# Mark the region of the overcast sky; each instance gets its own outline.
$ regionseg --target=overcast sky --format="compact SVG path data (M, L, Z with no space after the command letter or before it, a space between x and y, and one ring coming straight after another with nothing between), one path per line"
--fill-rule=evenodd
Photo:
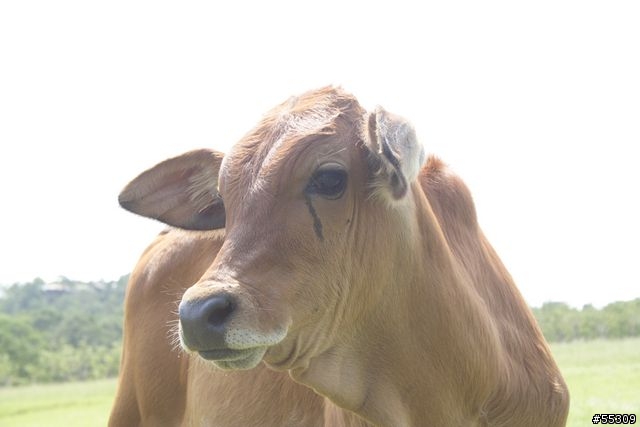
M4 230L0 238L0 283L27 282L38 276L50 281L61 275L78 280L115 279L131 270L143 249L163 226L120 210L116 197L123 186L141 171L170 156L203 146L226 150L257 122L265 111L293 94L334 83L355 94L366 108L379 105L412 121L428 152L442 157L467 183L474 195L481 225L530 304L552 300L597 305L640 297L640 190L640 7L637 0L603 1L470 2L355 2L343 1L241 2L35 1L23 0L0 2L0 218Z

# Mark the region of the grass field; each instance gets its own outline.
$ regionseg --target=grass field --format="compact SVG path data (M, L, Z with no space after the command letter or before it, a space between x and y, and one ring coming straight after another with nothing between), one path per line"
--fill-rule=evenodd
M591 418L595 413L630 414L640 415L640 338L620 340L602 340L556 344L551 347L570 390L571 396L571 408L567 426L578 427L592 425Z
M106 426L109 413L116 387L116 379L110 379L88 382L28 386L12 388L0 388L0 427L81 427Z
M592 425L591 418L594 413L640 413L640 338L614 341L601 340L552 345L552 349L571 391L571 410L567 427L580 427ZM106 425L116 386L114 379L91 382L32 386L0 389L0 427L97 427Z

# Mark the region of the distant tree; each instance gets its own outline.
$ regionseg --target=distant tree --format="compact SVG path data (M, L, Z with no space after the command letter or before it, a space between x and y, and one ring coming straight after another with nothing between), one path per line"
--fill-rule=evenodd
M13 367L10 359L8 355L4 353L0 352L0 387L3 386L11 385L12 376L13 372Z
M42 291L42 287L44 283L41 279L37 279L32 282L24 284L15 284L8 288L4 297L0 302L0 311L9 314L15 314L23 312L36 311L42 308L46 305L46 296Z
M77 282L62 276L53 286L37 279L29 283L12 285L0 298L0 385L17 384L33 381L65 381L117 375L118 370L122 336L123 302L128 276L123 276L116 282Z
M533 309L535 314L546 338L550 341L567 341L573 339L577 334L578 325L576 323L574 310L565 303L557 302L545 302L540 309Z
M605 336L605 327L602 323L600 311L595 308L591 303L583 306L581 315L580 316L581 319L578 337L585 339L593 339Z
M573 309L565 303L555 302L544 303L541 308L533 308L534 314L545 336L548 341L570 341L575 339L618 338L640 336L640 298L631 301L617 302L609 304L599 311L590 304L583 306L582 310Z
M640 335L640 299L628 302L617 302L610 304L602 309L603 319L607 329L607 337L618 338L628 336L636 336Z
M27 378L29 366L36 365L39 360L40 351L43 346L43 338L26 320L14 317L10 317L5 315L0 315L0 363L4 364L3 371L8 365L14 377L8 382L17 382L21 379Z

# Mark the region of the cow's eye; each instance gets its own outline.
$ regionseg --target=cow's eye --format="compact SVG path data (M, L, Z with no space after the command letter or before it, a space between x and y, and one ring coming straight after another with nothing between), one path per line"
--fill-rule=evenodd
M342 166L335 164L331 164L322 166L314 172L305 190L309 194L316 194L328 199L337 199L341 197L346 187L347 179L347 173Z

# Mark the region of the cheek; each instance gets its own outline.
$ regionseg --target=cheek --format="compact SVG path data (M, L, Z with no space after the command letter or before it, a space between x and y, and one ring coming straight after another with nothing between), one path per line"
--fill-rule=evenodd
M340 200L326 200L319 197L302 198L280 211L284 220L281 227L276 231L278 235L270 249L275 256L273 260L277 264L278 290L283 303L289 306L299 321L305 322L306 317L314 318L323 313L342 292L340 286L345 280L349 254L350 232L353 221L353 204L349 196L350 192L346 191Z

